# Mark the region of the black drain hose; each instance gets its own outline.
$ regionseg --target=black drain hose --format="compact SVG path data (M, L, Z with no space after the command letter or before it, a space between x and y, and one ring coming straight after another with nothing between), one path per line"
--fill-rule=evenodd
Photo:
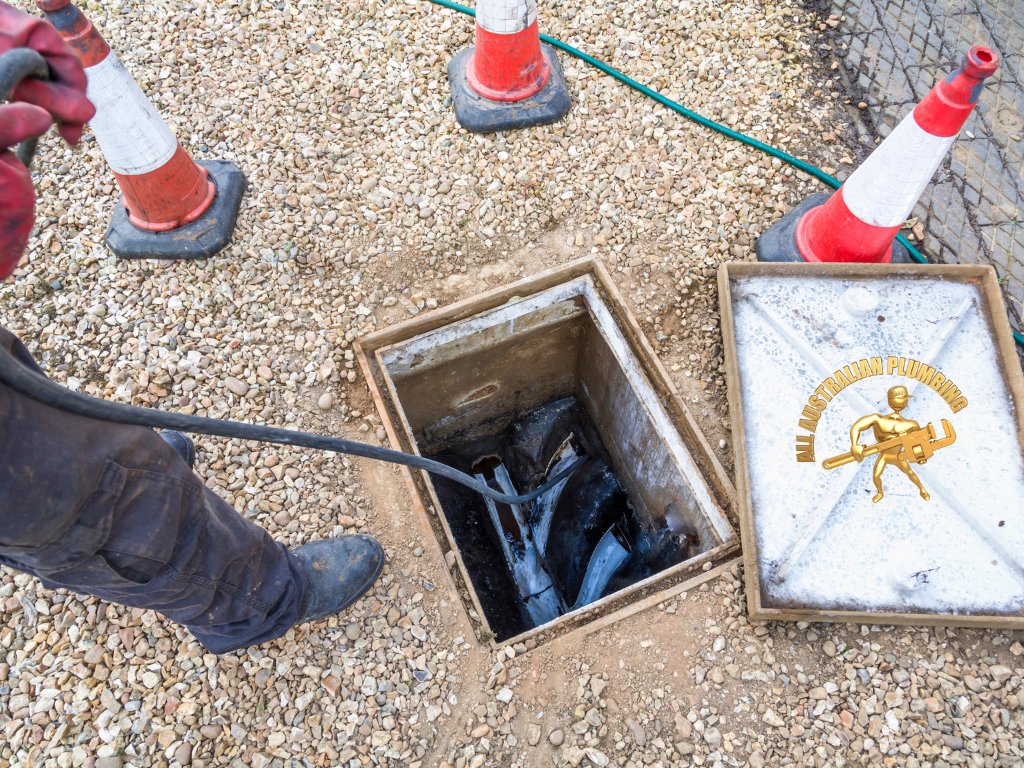
M15 359L6 349L0 346L0 381L24 396L59 410L88 418L125 424L323 450L404 465L446 477L498 502L509 504L522 504L535 499L580 468L589 458L583 457L531 493L518 496L507 495L493 489L473 477L441 463L403 452L380 448L359 442L313 434L137 407L77 393L59 385ZM29 49L19 48L0 55L0 101L5 100L10 92L25 77L48 78L48 68L42 56ZM18 147L17 157L27 168L35 151L37 139L28 139Z
M590 458L584 456L531 493L515 496L499 493L473 477L441 463L410 454L343 439L308 433L132 406L74 392L54 382L20 362L0 346L0 382L26 397L62 411L85 417L104 421L207 435L324 450L404 465L446 477L498 502L509 504L521 504L535 499L580 468Z

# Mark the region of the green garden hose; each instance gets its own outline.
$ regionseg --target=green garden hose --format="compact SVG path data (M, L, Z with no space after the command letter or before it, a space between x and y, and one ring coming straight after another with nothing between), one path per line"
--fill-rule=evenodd
M632 79L610 66L557 39L541 34L541 41L583 61L628 86L692 121L776 158L836 189L842 185L840 181L811 164L773 147L698 114ZM896 239L906 248L915 262L925 264L930 263L903 235L898 234ZM474 10L447 0L428 0L428 2L474 17ZM1024 347L1024 335L1010 329L1016 342Z

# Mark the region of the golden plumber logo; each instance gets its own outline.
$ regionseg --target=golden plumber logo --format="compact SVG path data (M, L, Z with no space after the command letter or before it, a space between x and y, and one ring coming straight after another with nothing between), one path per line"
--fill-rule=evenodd
M827 471L854 461L860 462L866 457L878 454L873 471L873 481L877 491L872 501L876 503L884 497L881 476L888 465L893 465L903 472L919 490L922 498L926 500L930 498L918 477L910 467L910 463L923 464L939 449L952 444L957 437L949 421L942 419L945 436L938 440L931 422L923 429L916 421L903 417L900 413L908 404L910 396L906 387L901 385L890 388L888 392L888 403L894 412L887 415L871 414L858 419L850 429L851 451L823 461L822 465ZM860 434L869 428L873 430L876 444L867 446L859 444Z
M878 493L872 499L876 503L883 498L882 474L890 464L903 472L918 489L922 498L928 501L929 495L910 465L926 463L936 451L954 443L957 435L949 421L942 418L943 436L938 438L932 422L923 427L917 422L901 415L912 397L904 384L888 388L887 399L892 412L888 414L868 414L856 420L850 429L851 451L822 461L823 469L830 470L877 454L872 478ZM824 381L809 398L799 421L799 426L810 431L810 435L797 435L797 462L814 462L814 434L822 414L835 396L852 382L883 374L882 357L874 357L846 366ZM915 360L891 356L886 359L885 374L912 378L930 387L948 403L954 414L967 407L967 400L953 383L939 371ZM867 445L860 444L861 433L871 429L876 443Z

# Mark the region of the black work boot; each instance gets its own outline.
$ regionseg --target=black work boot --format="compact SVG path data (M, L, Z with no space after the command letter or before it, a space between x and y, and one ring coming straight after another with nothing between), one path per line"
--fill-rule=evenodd
M290 552L301 562L307 577L307 588L302 600L296 624L314 621L342 611L351 605L370 588L382 571L385 559L382 547L374 537L363 534L357 534L312 542L301 546Z
M194 444L191 438L181 432L170 430L164 430L158 433L160 437L174 449L192 470L196 455Z

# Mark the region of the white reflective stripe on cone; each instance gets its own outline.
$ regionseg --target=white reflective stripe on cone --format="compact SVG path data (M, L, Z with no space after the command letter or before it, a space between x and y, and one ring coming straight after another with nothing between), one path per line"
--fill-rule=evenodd
M486 31L497 34L515 34L523 31L537 20L537 5L536 0L478 0L476 11L476 23Z
M96 114L90 124L106 161L113 171L123 175L141 175L159 168L171 159L177 148L177 140L120 60L111 52L102 62L86 69L87 83L87 96L96 108Z
M928 133L918 126L911 112L854 172L843 186L843 199L851 212L864 223L880 227L900 226L907 219L956 137L938 137Z

